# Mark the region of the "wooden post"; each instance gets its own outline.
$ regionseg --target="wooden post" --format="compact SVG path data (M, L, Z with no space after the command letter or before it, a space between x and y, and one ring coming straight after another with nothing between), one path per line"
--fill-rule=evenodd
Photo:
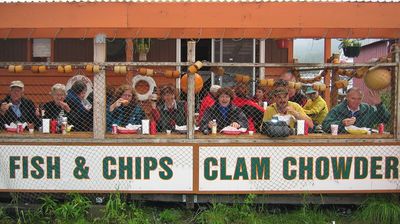
M265 50L266 52L265 45L265 39L260 39L259 52L259 63L265 63ZM265 79L265 67L260 67L259 70L259 79L262 80L260 79Z
M194 78L194 74L188 72L188 81L187 86L188 84L187 93L187 98L188 114L187 125L188 135L188 139L194 139L194 115L195 103L194 84L195 86ZM187 56L188 62L194 63L196 59L195 58L196 51L195 50L196 46L196 42L194 41L188 41L187 44Z
M398 64L395 66L394 73L394 78L391 79L394 80L395 85L394 86L394 91L392 87L392 93L395 97L394 102L395 103L391 104L395 106L391 110L393 118L391 119L395 118L394 127L394 134L396 139L399 140L400 138L400 115L399 111L400 107L400 46L398 45L394 45L394 53L392 56L393 61Z
M94 73L94 87L93 92L94 90L93 105L93 133L94 133L93 137L96 139L104 139L105 135L106 125L105 116L106 118L105 110L106 106L105 85L106 81L105 76L105 70L103 69L98 73ZM94 40L94 63L100 63L105 62L106 58L106 36L103 34L98 34Z
M126 43L125 48L126 62L133 62L134 58L133 59L134 48L133 39L131 38L127 38L126 37L125 42ZM127 74L126 79L128 80L128 84L131 85L132 85L131 81L134 74L134 72L132 71L128 71Z
M327 70L327 71L324 78L324 84L327 86L326 91L324 91L324 99L330 110L331 106L331 94L330 90L332 90L329 88L331 81L331 70ZM331 39L329 38L325 38L324 45L324 62L326 63L330 57L331 53Z

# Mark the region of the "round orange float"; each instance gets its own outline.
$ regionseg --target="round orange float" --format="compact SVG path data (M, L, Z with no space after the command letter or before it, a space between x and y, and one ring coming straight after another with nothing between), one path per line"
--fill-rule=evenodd
M199 93L203 87L203 80L201 76L199 74L195 73L195 78L194 76L195 82L195 93ZM186 74L183 76L182 77L180 83L182 91L186 93L187 93L187 89L188 75Z
M374 69L368 72L367 73L364 77L364 81L366 85L369 89L376 90L381 90L386 88L390 85L391 79L391 73L387 69L377 68L379 69Z

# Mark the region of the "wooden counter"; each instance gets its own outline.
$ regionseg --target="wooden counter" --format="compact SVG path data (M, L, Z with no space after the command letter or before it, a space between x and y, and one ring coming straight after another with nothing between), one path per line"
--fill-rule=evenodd
M286 138L270 138L266 135L262 135L259 133L255 133L252 135L245 133L237 135L214 134L205 135L199 132L195 132L195 139L289 139L287 140L294 139L389 139L395 137L391 134L361 134L357 135L353 134L343 134L335 135L315 133L311 133L307 135L293 135ZM87 138L85 139L93 138L93 132L72 132L65 134L46 134L36 131L32 134L27 131L20 133L0 131L0 138L17 138L40 139L44 139L49 138L53 139L60 138ZM113 134L107 133L105 136L106 139L147 139L151 140L160 139L188 139L186 134L171 133L171 134L162 133L158 133L155 135L129 134Z

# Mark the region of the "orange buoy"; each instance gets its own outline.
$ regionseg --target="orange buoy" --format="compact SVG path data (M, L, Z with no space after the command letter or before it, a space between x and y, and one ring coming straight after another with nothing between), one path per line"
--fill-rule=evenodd
M199 93L203 87L203 81L202 77L199 74L195 73L195 93ZM183 76L182 77L180 83L182 91L186 93L187 93L187 85L188 75L186 74Z
M368 72L367 73L364 77L364 81L366 85L369 89L376 90L381 90L386 88L390 85L391 79L391 73L387 69L379 68L378 69L374 69Z

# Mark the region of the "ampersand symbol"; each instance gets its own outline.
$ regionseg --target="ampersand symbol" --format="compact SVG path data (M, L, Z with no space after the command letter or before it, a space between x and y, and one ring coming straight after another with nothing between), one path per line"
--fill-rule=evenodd
M75 178L80 179L89 179L89 175L88 177L89 171L89 167L85 167L85 165L86 161L84 157L77 157L75 160L76 168L74 170L74 174Z

